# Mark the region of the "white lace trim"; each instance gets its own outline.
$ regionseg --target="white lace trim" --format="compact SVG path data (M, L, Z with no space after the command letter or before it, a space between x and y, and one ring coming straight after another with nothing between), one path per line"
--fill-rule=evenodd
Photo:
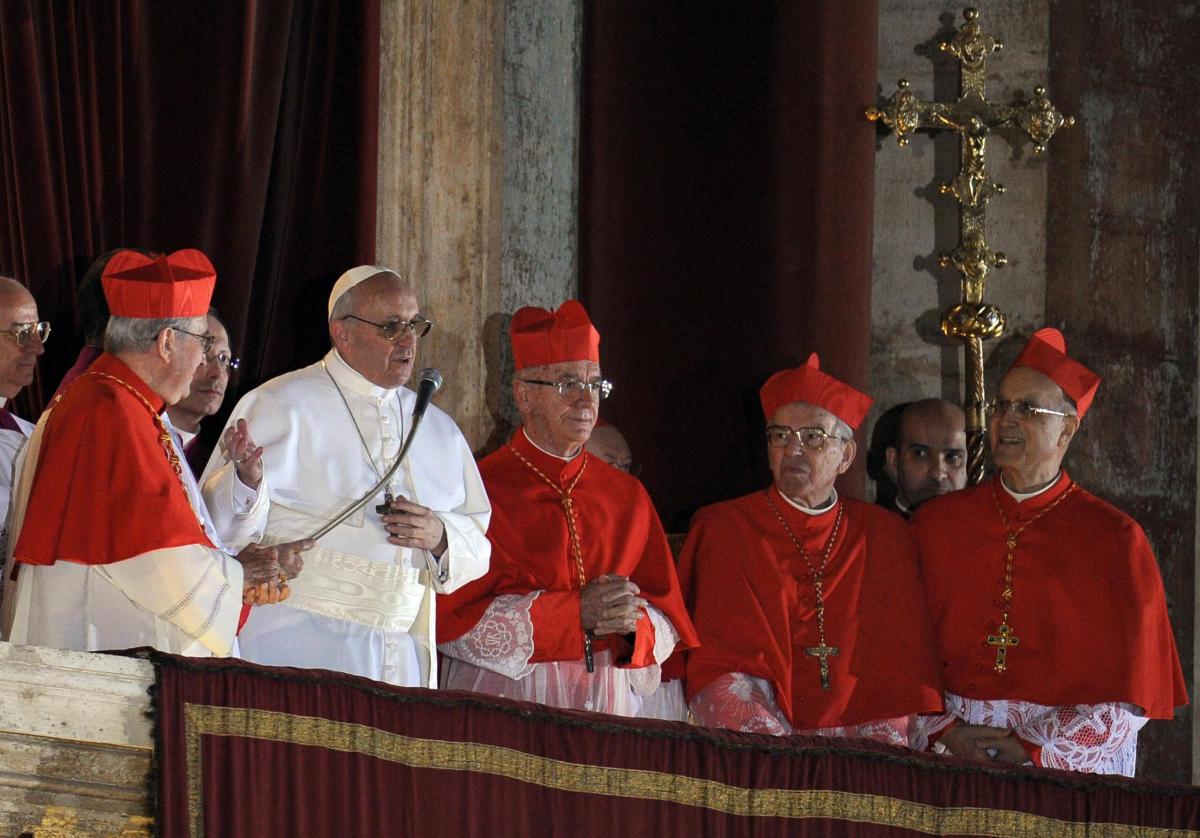
M912 746L925 750L929 737L943 730L956 719L966 723L1011 729L1021 738L1041 748L1040 764L1045 767L1087 772L1133 776L1136 768L1137 736L1147 719L1136 706L1123 703L1108 703L1051 707L1030 702L999 700L978 700L945 693L945 713L918 717Z
M439 644L439 649L445 654L512 679L522 679L534 671L530 660L534 652L533 625L530 615L530 607L541 591L533 591L524 595L502 595L495 598L476 625L468 632L452 642Z
M913 720L912 716L884 719L853 725L794 731L774 699L773 686L766 680L738 672L722 675L693 696L690 708L697 722L702 725L731 729L746 732L780 735L797 734L816 736L857 739L868 739L902 747L907 746Z

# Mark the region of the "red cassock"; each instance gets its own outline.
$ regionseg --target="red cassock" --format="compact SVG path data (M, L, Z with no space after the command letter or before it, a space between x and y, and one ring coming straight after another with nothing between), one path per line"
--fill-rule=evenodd
M155 416L163 407L163 400L123 362L106 352L97 359L86 374L74 381L46 419L35 476L14 556L18 562L45 566L61 560L92 565L113 563L156 550L195 544L212 546L192 508L180 478L171 465Z
M544 591L533 603L529 614L534 628L534 652L529 663L584 659L584 636L580 620L579 582L560 496L513 453L507 444L478 463L493 508L488 533L492 548L489 573L451 594L438 597L438 642L451 642L473 628L495 596ZM590 581L605 573L626 576L640 587L640 595L669 618L680 638L676 648L696 646L696 634L685 610L669 547L650 499L639 481L586 454L567 462L537 450L519 430L510 443L530 462L564 489L584 469L572 492L586 580ZM654 633L649 619L644 615L638 624L636 647L630 650L624 641L596 637L594 651L612 648L614 659L636 667L652 664Z
M768 503L767 494L817 567L836 521L836 507L819 515L809 515L791 506L774 487L702 509L694 518L680 561L681 580L703 645L687 655L687 690L689 698L724 673L739 672L771 681L780 708L795 730L848 726L942 709L942 698L930 625L917 569L916 551L904 520L882 508L844 498L844 519L823 575L826 644L839 648L839 655L829 658L830 689L821 689L819 663L803 649L819 645L812 574Z
M943 681L948 691L967 698L1019 700L1050 706L1122 702L1140 706L1150 718L1172 718L1174 708L1188 701L1157 563L1143 530L1130 517L1080 487L1018 534L1013 565L1010 627L1019 644L1008 649L1005 672L995 671L996 648L985 641L1000 628L1000 597L1006 562L1006 530L996 505L997 498L1015 531L1057 501L1072 483L1065 472L1049 491L1019 504L998 484L999 477L975 487L925 502L911 519L937 636Z

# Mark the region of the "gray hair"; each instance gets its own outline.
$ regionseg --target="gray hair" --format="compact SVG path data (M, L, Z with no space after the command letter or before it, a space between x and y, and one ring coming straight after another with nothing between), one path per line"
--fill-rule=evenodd
M356 292L359 286L356 285L345 292L338 298L330 314L329 319L331 323L336 320L339 320L352 314L355 302Z
M854 439L854 432L846 422L833 415L834 421L833 434L844 439L849 440Z
M134 318L113 316L109 319L104 336L104 350L111 353L130 352L145 352L152 348L156 342L159 334L165 329L179 329L203 335L207 327L206 318L200 317L154 318ZM204 321L203 325L198 326L197 321Z

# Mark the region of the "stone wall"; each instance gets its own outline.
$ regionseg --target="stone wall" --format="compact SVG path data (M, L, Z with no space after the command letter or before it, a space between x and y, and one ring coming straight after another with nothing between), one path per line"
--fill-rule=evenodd
M1200 40L1200 10L1193 4L1136 0L1060 0L1050 7L1051 89L1080 118L1079 126L1051 159L1047 249L1047 321L1063 329L1073 350L1106 378L1067 460L1074 476L1138 520L1146 530L1158 558L1187 683L1194 684L1197 463L1197 315L1200 278L1200 148L1192 118L1196 76L1195 44ZM1185 708L1172 723L1150 723L1139 740L1141 776L1181 782L1200 781L1191 725L1194 713Z
M0 641L0 835L13 836L29 832L45 836L87 835L138 838L151 834L147 785L153 739L147 688L154 682L153 668L148 662L119 657L12 645Z

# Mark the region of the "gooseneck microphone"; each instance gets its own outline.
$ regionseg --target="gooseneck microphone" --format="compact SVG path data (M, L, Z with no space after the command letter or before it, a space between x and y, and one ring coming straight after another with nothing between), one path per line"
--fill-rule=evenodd
M418 377L419 382L416 401L413 413L413 433L415 434L416 428L423 416L433 395L443 385L443 377L436 368L425 368L419 372Z
M307 538L316 541L323 537L376 496L389 482L404 460L415 438L425 412L434 393L442 386L443 378L439 371L433 368L427 368L420 371L417 395L412 417L412 427L395 461L375 486L364 495Z

